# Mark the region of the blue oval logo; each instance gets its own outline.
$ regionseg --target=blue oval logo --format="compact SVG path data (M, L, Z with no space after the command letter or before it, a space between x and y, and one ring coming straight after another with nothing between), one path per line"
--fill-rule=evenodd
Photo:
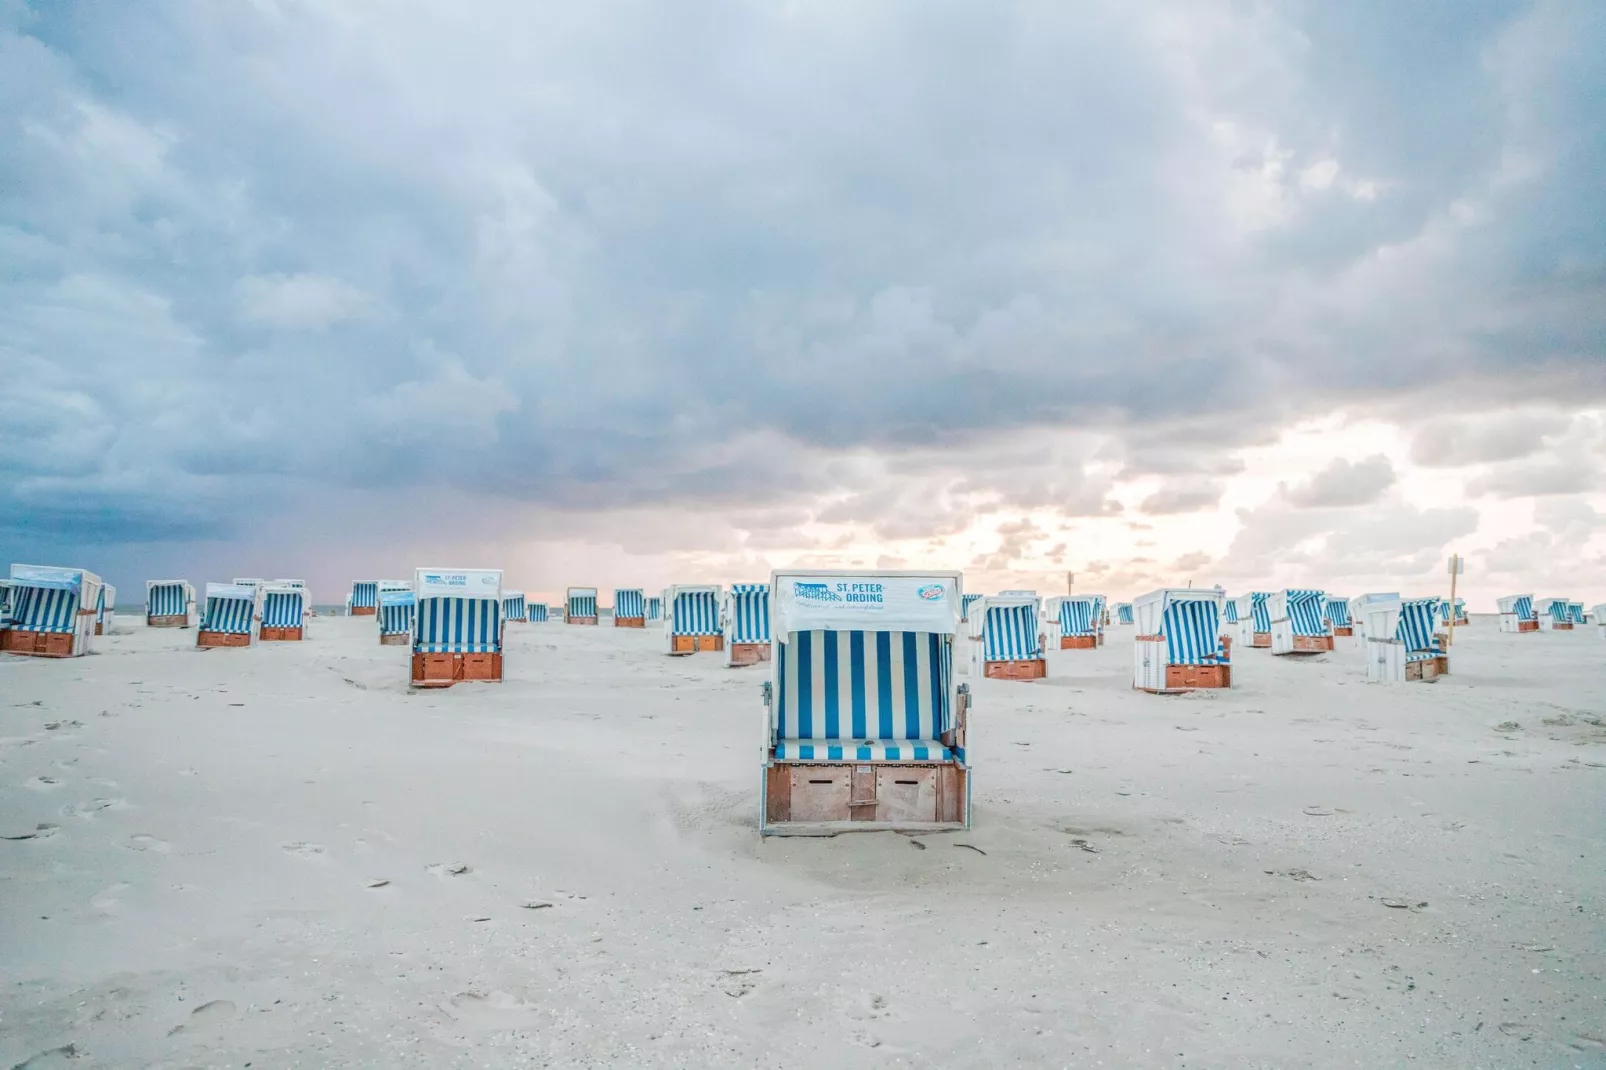
M919 588L917 591L918 597L927 601L938 601L943 600L946 591L942 585L928 585Z

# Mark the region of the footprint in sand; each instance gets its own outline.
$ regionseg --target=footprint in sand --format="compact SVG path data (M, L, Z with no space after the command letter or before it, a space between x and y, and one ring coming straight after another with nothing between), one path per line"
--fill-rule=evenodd
M164 840L147 834L138 834L131 836L127 846L131 849L138 851L165 854L171 853L172 848L171 844Z
M40 1052L14 1065L12 1070L56 1070L56 1068L66 1068L77 1064L80 1054L75 1045L70 1044Z
M47 839L55 835L59 827L50 823L38 823L34 830L0 834L0 840L19 841Z
M40 775L25 781L23 786L29 789L37 791L48 791L60 786L60 781L53 777Z
M64 816L91 819L93 814L110 809L128 809L127 803L119 799L111 799L99 798L85 802L64 807L61 812Z
M237 1012L236 1004L228 1000L214 1000L201 1005L194 1009L187 1020L175 1026L168 1032L168 1036L213 1031L234 1018Z
M488 993L462 992L440 1005L440 1009L454 1021L473 1027L489 1029L503 1029L515 1027L536 1011L535 1005L526 999L511 993L502 991L492 991Z
M119 913L122 905L121 893L129 889L132 885L120 882L112 885L91 898L90 905L99 911L109 914Z
M295 842L282 845L282 849L289 855L304 858L316 858L322 856L325 852L325 847L319 844L307 842Z

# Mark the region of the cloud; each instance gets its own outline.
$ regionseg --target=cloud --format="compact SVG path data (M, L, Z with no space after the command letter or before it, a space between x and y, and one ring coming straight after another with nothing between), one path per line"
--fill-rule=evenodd
M1212 508L1220 502L1225 490L1224 484L1214 480L1189 479L1167 480L1160 488L1144 498L1137 508L1141 514L1153 516L1196 512Z
M1542 448L1546 415L1528 411L1507 413L1486 413L1473 417L1453 417L1433 420L1418 428L1411 447L1410 458L1413 463L1428 467L1457 467L1513 460L1528 456Z
M241 314L247 322L290 331L321 331L344 321L367 318L377 311L376 302L361 290L340 279L310 274L251 276L240 280L236 285Z
M1550 495L1570 495L1606 487L1600 462L1585 456L1545 457L1511 463L1467 481L1466 492L1469 497L1491 496L1502 499Z
M1305 482L1283 489L1283 497L1296 508L1339 508L1365 505L1375 502L1397 480L1393 466L1388 457L1378 454L1353 463L1343 458L1336 458L1324 469L1314 474Z

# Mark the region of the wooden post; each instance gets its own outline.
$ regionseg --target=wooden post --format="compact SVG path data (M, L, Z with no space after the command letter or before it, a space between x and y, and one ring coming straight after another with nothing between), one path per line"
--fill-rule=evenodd
M1453 645L1454 632L1457 614L1456 605L1457 580L1459 575L1463 570L1463 562L1459 555L1455 554L1450 557L1448 566L1450 575L1450 592L1448 622L1446 637L1446 649Z

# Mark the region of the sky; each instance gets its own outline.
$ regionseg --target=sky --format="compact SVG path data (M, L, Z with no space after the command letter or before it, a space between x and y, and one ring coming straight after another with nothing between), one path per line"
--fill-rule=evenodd
M1511 592L1606 602L1606 4L1480 0L1195 3L792 0L562 3L434 0L0 1L0 560L88 567L133 595L151 578L301 577L332 603L358 578L409 577L415 567L499 567L525 591L763 580L773 567L962 568L967 591L1076 588L1121 598L1176 584L1444 594L1448 554L1466 557L1462 590L1479 610Z

